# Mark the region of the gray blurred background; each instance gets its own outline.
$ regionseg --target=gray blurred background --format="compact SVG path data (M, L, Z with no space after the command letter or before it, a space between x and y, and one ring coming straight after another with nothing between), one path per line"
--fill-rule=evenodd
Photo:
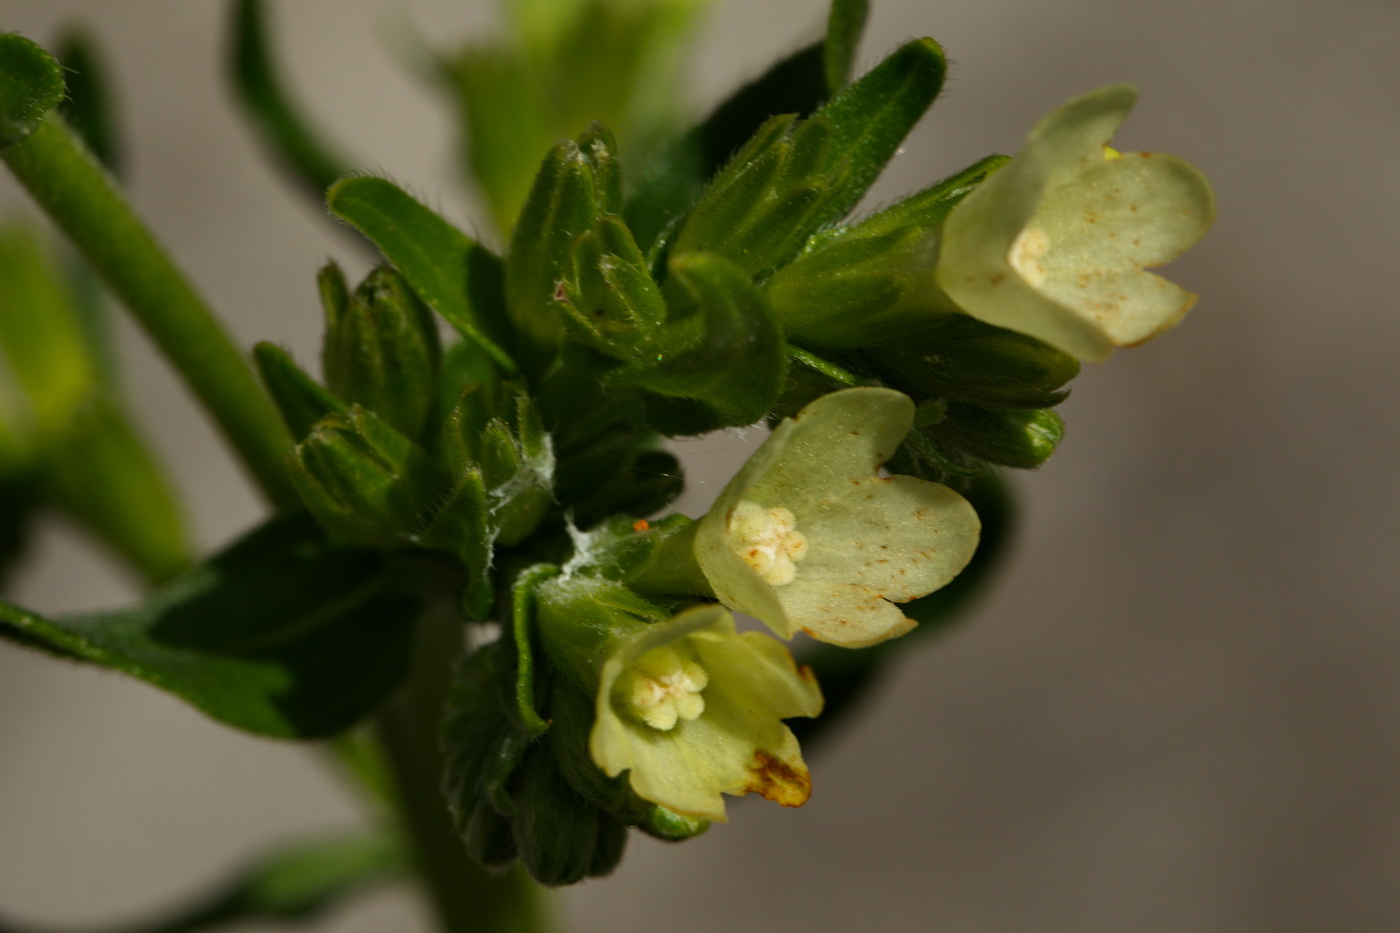
M812 756L816 793L800 812L746 800L731 806L732 822L677 848L638 838L616 876L569 890L557 901L571 931L852 930L1025 933L1396 931L1400 923L1400 520L1396 507L1400 233L1400 99L1396 79L1400 6L1380 0L1056 0L876 0L863 64L915 33L942 41L955 64L946 93L881 182L875 198L889 200L992 151L1014 152L1033 121L1066 98L1110 81L1136 81L1144 98L1117 141L1122 148L1170 150L1203 166L1218 188L1221 220L1205 242L1168 272L1203 298L1181 330L1084 373L1065 407L1068 440L1044 470L1018 478L1025 503L1024 531L1000 585L958 629L915 648L839 738ZM0 913L59 926L131 918L217 879L229 861L303 830L336 828L359 817L339 782L306 750L236 734L137 682L0 647ZM228 103L218 72L223 4L172 0L0 0L0 27L50 41L58 23L79 17L100 29L119 86L136 204L244 343L270 338L313 360L320 327L312 274L328 254L363 269L362 253L268 167ZM492 22L485 0L299 0L275 5L288 72L299 95L337 139L459 221L470 224L444 108L404 73L384 47L406 9L432 37L461 37ZM258 519L256 500L188 399L139 334L122 324L133 395L183 491L201 543L215 547ZM733 0L713 15L697 63L699 105L819 33L821 0ZM46 526L15 598L47 611L106 605L128 598L131 584L62 526ZM386 890L314 928L345 933L428 929L411 895ZM697 488L686 504L696 514L745 454L745 438L734 433L681 445ZM28 210L24 195L0 177L0 209Z

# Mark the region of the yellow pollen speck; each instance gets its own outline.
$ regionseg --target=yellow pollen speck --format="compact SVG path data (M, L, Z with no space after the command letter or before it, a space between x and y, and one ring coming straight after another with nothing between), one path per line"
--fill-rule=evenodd
M677 652L668 648L661 648L644 655L632 673L630 689L625 696L635 713L648 725L660 731L671 731L679 721L694 721L704 712L705 703L701 693L708 684L708 676L703 667L693 661L683 660Z
M1050 246L1049 237L1044 231L1034 227L1025 227L1013 242L1009 250L1008 259L1010 264L1022 278L1032 285L1040 285L1045 281L1047 274L1045 267L1039 260L1048 253Z
M796 562L806 556L808 546L806 536L796 530L796 518L790 510L780 506L765 508L749 501L741 501L732 512L728 525L732 549L769 584L776 587L791 583L796 575Z

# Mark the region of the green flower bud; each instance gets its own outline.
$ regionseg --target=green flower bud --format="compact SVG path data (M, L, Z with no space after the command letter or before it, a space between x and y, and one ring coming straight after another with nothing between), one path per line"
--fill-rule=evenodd
M387 266L376 266L348 299L342 299L343 280L337 288L338 269L332 264L323 269L320 279L328 319L323 346L323 365L328 388L346 402L363 405L382 418L407 438L419 438L432 407L441 357L436 321L427 308L417 299L397 271Z
M731 614L714 605L696 607L664 622L664 614L616 583L582 576L562 576L544 583L538 593L539 625L544 648L558 669L595 697L595 716L588 745L592 761L610 778L624 773L634 794L687 818L717 821L726 819L721 794L741 795L753 790L785 806L800 806L810 795L810 777L793 734L780 720L794 716L816 716L821 710L821 693L807 669L799 670L782 644L758 632L736 633ZM666 821L658 814L650 819L664 830Z
M879 476L879 467L892 456L912 426L916 407L906 395L884 388L854 388L823 396L780 425L727 486L700 524L694 548L700 567L722 604L760 619L786 639L800 630L820 640L848 647L866 646L903 634L916 626L896 605L929 594L951 581L972 558L981 528L975 511L960 495L943 485L908 476Z
M1205 234L1215 214L1214 195L1203 173L1185 161L1165 154L1112 152L1106 146L1138 97L1135 88L1115 84L1070 101L1039 122L1019 155L956 206L946 221L936 275L939 286L965 312L986 322L1033 336L1086 361L1102 361L1115 347L1139 344L1176 325L1194 303L1196 297L1162 278L1143 271L1176 258Z
M320 421L290 455L290 479L308 508L332 535L346 542L379 547L405 546L408 542L436 488L423 451L372 412L356 404L347 413L330 415Z
M542 884L553 886L573 884L586 877L607 875L620 861L626 842L626 825L579 797L560 772L546 744L537 744L530 749L521 767L515 800L518 811L513 820L515 846L522 862L533 877Z
M981 460L1009 467L1034 468L1044 463L1054 452L1064 433L1064 423L1054 411L1041 409L998 411L958 405L950 406L947 416L927 432L941 445L960 450Z
M1059 403L1067 394L1060 388L1080 371L1075 358L1024 334L992 326L962 314L947 314L928 319L921 331L868 349L862 356L885 382L919 400L949 398L991 408L1047 408Z
M38 128L47 113L63 101L65 89L61 66L53 57L32 41L17 34L2 34L0 38L0 151L22 139Z

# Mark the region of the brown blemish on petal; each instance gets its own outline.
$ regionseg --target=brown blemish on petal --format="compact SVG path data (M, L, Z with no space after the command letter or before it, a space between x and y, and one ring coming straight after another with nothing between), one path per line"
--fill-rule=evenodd
M766 798L783 806L792 807L802 806L809 798L811 793L811 778L805 767L796 768L768 752L759 749L749 767L749 782L746 789L757 792Z

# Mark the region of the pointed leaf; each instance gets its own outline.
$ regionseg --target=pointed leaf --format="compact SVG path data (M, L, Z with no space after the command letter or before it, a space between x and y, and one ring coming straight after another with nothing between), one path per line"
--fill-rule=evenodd
M307 515L291 515L263 525L225 551L152 593L145 602L126 610L49 618L0 602L0 634L25 642L42 642L51 649L124 672L177 695L216 719L249 732L280 738L320 738L345 730L374 709L397 687L407 673L416 600L388 589L379 557L372 552L330 546Z
M328 187L348 172L349 167L314 130L287 93L273 59L262 0L236 0L232 14L231 43L226 64L229 78L237 97L260 134L262 142L287 171L320 201Z
M366 235L398 269L421 300L482 349L509 375L517 372L516 364L504 348L508 335L498 305L484 305L475 301L480 284L489 284L491 267L499 262L488 251L387 179L358 175L337 181L326 194L329 212ZM484 283L473 281L480 276L488 280Z
M844 89L849 80L854 62L870 11L869 0L833 0L828 22L828 29L823 51L824 66L828 91L833 95Z
M348 411L345 405L298 366L287 351L273 344L262 342L254 345L253 357L264 384L277 406L294 440L299 442L306 437L317 422L329 415Z

